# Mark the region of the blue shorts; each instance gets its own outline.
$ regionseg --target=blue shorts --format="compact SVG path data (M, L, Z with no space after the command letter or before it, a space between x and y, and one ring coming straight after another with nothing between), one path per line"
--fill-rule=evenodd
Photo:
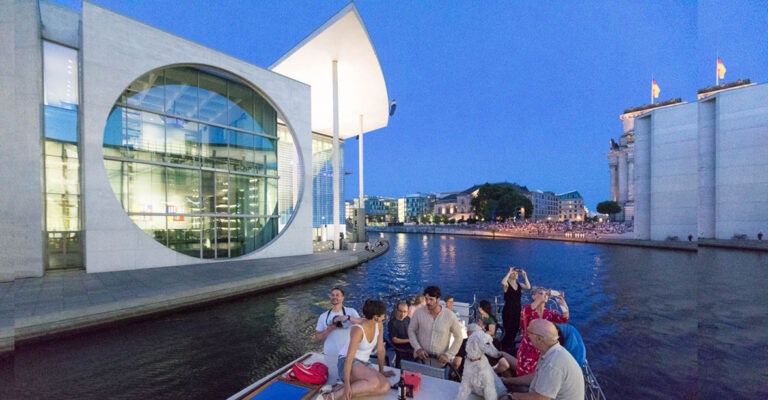
M344 379L344 366L346 362L346 356L340 356L337 363L338 374L339 376L339 380L343 381ZM364 365L367 366L372 366L373 364L369 362L365 362L358 359L354 358L352 363L353 367L355 363L359 363Z

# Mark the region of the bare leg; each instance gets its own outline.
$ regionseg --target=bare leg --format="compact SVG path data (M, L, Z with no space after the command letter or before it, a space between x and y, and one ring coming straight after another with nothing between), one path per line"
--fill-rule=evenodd
M360 363L353 363L351 373L351 391L352 397L361 397L373 395L384 394L390 390L389 381L383 376L376 371ZM339 399L343 399L345 387L342 387L334 393L334 398Z

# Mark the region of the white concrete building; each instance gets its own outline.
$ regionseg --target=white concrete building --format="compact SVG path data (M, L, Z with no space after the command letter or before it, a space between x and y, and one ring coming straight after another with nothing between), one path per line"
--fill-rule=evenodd
M583 221L587 211L585 207L583 198L577 190L556 195L558 202L558 221L563 221L567 220L575 222L576 221Z
M768 233L768 85L749 85L748 80L733 84L726 84L700 90L698 102L689 104L680 103L670 107L650 109L634 119L634 173L633 178L635 207L635 236L640 239L663 240L673 237L683 240L688 238L729 239L740 237L755 239L759 232Z
M557 195L550 191L535 190L524 194L531 200L533 207L532 221L557 221L559 214L559 203Z
M383 74L369 36L353 3L347 6L268 68L260 67L85 1L81 13L44 1L0 2L1 109L0 186L13 189L0 191L0 220L6 228L1 238L0 280L42 275L49 270L74 267L97 272L191 264L232 259L251 259L312 253L313 185L320 173L334 178L333 225L344 215L340 198L340 141L387 125L389 104ZM328 136L334 152L323 156L335 165L312 172L313 144L317 135ZM335 69L339 60L345 61L340 72Z

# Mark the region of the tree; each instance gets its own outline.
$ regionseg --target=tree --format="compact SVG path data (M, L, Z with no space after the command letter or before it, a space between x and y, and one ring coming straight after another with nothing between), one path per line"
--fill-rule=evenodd
M622 211L621 205L620 207L617 202L613 201L605 201L598 204L596 209L598 213L607 214L611 215L616 214Z
M449 220L448 218L447 223L451 224L455 224L456 222L457 221L453 218L450 219Z
M430 223L431 221L431 217L429 215L425 215L421 217L421 223Z
M487 221L503 220L514 216L517 209L521 208L525 208L525 217L528 218L533 215L533 206L531 201L521 193L522 187L516 184L504 183L491 184L487 183L480 187L477 197L471 201L475 214Z

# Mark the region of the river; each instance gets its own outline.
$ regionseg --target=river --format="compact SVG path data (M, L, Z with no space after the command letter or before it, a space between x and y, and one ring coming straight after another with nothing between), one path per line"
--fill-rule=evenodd
M473 295L489 300L502 295L500 281L511 264L527 269L532 285L564 290L571 313L571 323L579 329L587 345L587 359L609 399L680 398L767 398L768 390L768 253L705 249L697 253L631 247L532 240L410 234L374 234L390 241L389 253L353 269L304 284L203 307L117 325L17 347L13 355L0 360L0 398L62 399L121 398L175 399L180 398L219 399L232 394L304 352L321 347L311 341L318 315L329 308L328 291L334 284L346 288L345 304L360 308L366 298L382 298L390 301L420 292L424 286L434 284L460 301L471 301ZM531 301L524 292L523 303Z

